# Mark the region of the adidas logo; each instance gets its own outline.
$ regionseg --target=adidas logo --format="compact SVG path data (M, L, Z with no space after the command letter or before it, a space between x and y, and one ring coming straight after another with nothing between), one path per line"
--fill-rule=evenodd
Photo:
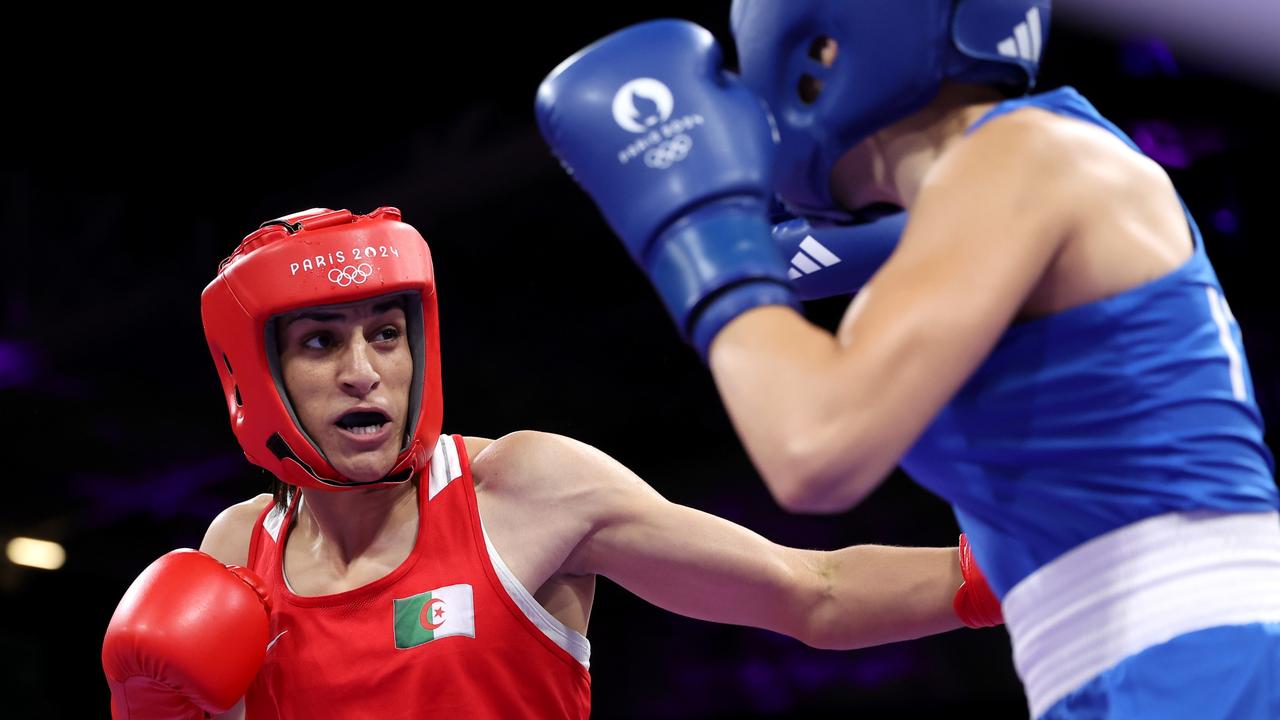
M1001 56L1038 63L1041 52L1041 27L1039 9L1034 7L1027 11L1025 21L1018 24L1013 30L1013 35L1001 41L996 48Z
M840 258L816 240L811 235L807 235L799 245L799 249L791 259L791 266L788 273L789 279L793 280L841 262Z

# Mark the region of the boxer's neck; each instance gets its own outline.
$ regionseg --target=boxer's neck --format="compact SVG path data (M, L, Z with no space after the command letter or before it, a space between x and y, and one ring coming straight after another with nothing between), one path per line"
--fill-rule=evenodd
M885 202L909 208L914 201L926 175L937 161L954 143L962 138L967 129L999 101L998 92L987 87L946 84L930 103L920 110L870 136L843 156L833 170L833 196L848 207L855 208L875 202Z
M373 487L341 492L305 491L300 503L296 526L290 542L300 541L335 564L345 565L357 558L387 550L398 552L400 548L386 548L387 543L399 545L409 523L415 534L418 517L417 488L415 483L405 483L387 487Z

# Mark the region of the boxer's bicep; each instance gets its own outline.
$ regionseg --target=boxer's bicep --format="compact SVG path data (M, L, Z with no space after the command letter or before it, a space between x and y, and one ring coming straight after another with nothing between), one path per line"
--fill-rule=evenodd
M835 340L788 309L766 308L742 315L722 332L712 349L711 366L734 424L775 497L788 509L804 512L843 511L865 497L892 468L993 347L1048 266L1069 229L1064 199L1054 194L1056 168L1050 151L1003 145L1038 142L998 133L965 141L974 145L943 162L921 191L897 249L855 299ZM1004 158L997 162L983 162L989 156ZM1020 160L1034 154L1033 163Z
M535 475L521 484L541 521L553 523L555 513L571 513L574 520L560 524L582 528L558 572L573 575L604 575L655 606L683 615L709 621L767 628L821 647L856 647L916 637L959 626L950 602L960 581L954 550L860 546L833 552L807 551L781 546L742 526L698 510L670 502L623 465L597 449L561 436L527 433L516 439L521 471Z
M608 577L655 606L689 617L716 622L759 627L789 635L815 647L849 649L915 638L959 627L951 602L960 581L955 549L907 548L856 546L833 552L807 551L781 546L737 524L695 509L671 503L654 493L624 493L617 497L616 507L585 540L576 560L581 569Z
M232 505L220 513L212 522L206 532L199 549L223 563L241 566L247 566L252 527L261 513L271 502L271 495L261 494L249 500Z
M703 512L669 502L627 467L595 448L569 438L541 433L525 433L502 441L500 450L512 456L507 465L520 471L520 482L506 482L507 491L521 493L524 501L513 505L532 515L539 527L573 528L571 548L559 562L559 573L578 576L603 574L652 604L687 616L714 621L764 627L787 632L786 623L800 615L805 596L811 596L815 574L804 570L799 552L783 548L742 527ZM502 460L496 453L489 460Z
M843 374L854 385L873 377L876 391L863 396L888 431L880 444L895 462L990 353L1044 275L1070 230L1071 213L1065 212L1051 160L1035 148L1036 140L998 133L969 140L974 146L962 148L939 167L922 189L898 249L852 305L837 335L842 357L834 374L837 387Z
M577 571L604 575L656 607L701 620L766 628L794 636L802 636L806 622L821 600L818 574L809 564L805 553L777 545L743 527L704 512L667 501L655 492L640 492L619 486L617 497L579 547L572 562Z

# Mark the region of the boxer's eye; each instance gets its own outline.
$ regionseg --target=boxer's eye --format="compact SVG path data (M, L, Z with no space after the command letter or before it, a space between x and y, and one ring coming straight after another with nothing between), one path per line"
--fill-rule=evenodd
M305 348L318 350L330 348L333 343L332 337L327 333L317 333L304 337L300 344Z

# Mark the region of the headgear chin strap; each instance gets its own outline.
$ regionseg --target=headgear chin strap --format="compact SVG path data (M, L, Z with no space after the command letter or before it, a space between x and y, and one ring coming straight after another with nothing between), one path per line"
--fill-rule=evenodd
M924 107L934 98L944 81L1005 85L1024 91L1033 87L1049 22L1050 0L733 0L730 23L735 38L743 81L765 100L774 114L781 135L776 189L788 206L799 213L821 214L838 208L828 187L833 166L844 153L866 137ZM825 38L836 42L836 57L829 68L823 64L820 53Z
M418 231L400 221L400 210L384 206L364 216L345 210L313 209L270 221L246 237L202 293L201 308L206 337L226 397L231 426L248 459L287 483L305 488L346 489L406 481L427 467L442 424L442 401L437 308L433 269L429 249ZM298 423L279 372L274 323L276 316L310 307L352 303L395 293L406 294L406 332L414 357L414 380L410 391L406 435L396 463L384 479L360 483L345 478L330 463Z

